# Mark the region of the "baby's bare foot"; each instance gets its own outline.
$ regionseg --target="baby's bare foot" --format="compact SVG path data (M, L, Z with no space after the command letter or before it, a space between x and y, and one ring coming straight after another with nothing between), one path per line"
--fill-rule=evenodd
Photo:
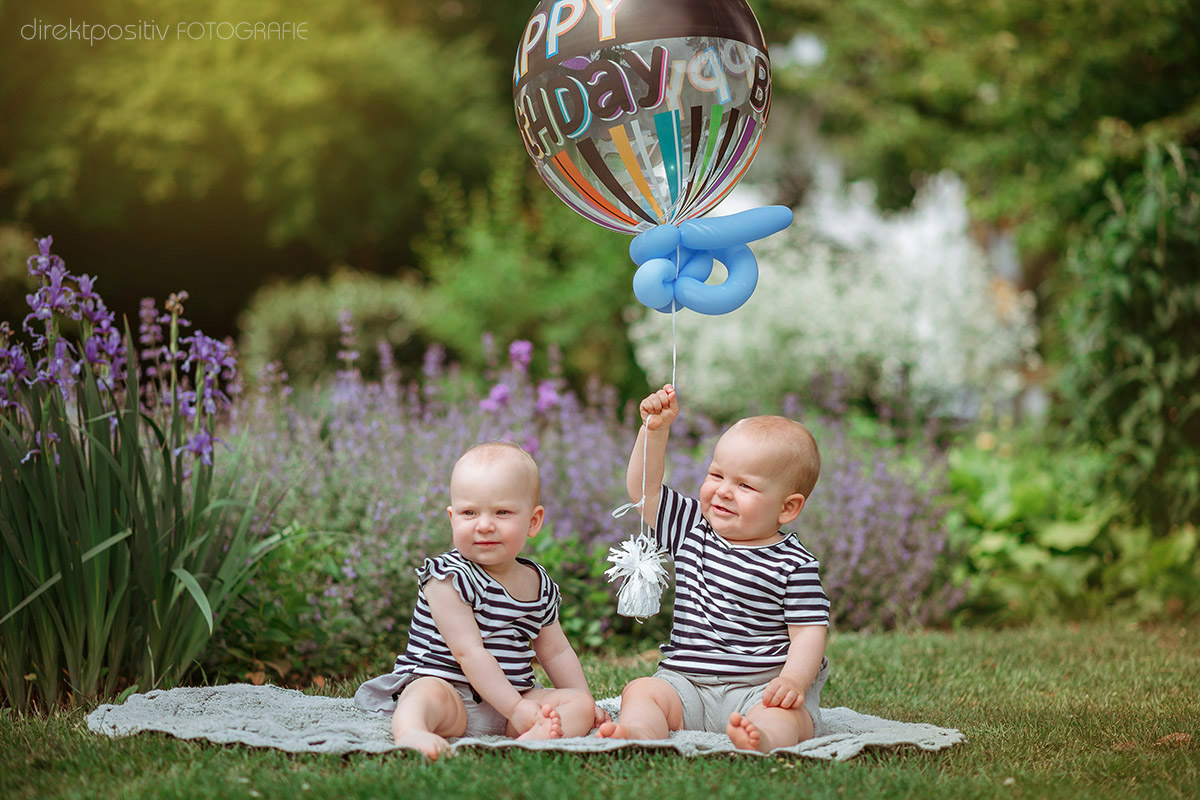
M727 734L735 746L740 749L755 750L766 752L770 749L761 733L751 721L734 711L730 716L726 730Z
M597 736L601 738L616 738L620 739L633 738L626 727L610 721L606 721L601 724L597 731Z
M562 725L560 716L554 708L548 705L542 705L537 719L531 728L515 738L519 740L532 740L553 739L562 738Z
M412 731L395 737L395 742L399 747L417 750L431 760L436 761L442 755L449 757L453 756L453 752L444 738L433 733L425 731Z
M632 739L647 740L665 738L665 735L657 735L652 731L620 724L609 721L601 724L598 729L597 736L601 738Z

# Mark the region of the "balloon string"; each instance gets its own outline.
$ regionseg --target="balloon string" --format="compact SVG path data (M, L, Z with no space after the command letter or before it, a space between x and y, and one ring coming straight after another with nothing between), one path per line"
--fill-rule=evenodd
M650 526L641 512L644 508L647 497L646 475L648 463L648 442L649 430L647 421L642 423L646 430L646 434L643 438L642 491L640 500L636 503L625 504L612 511L612 516L617 517L623 516L627 511L635 509L639 510L639 536L646 536ZM672 340L672 358L671 385L675 385L677 378L677 341L676 318L676 302L672 299L671 306ZM679 269L680 249L677 245L676 270L676 279L678 279Z
M672 352L671 384L674 388L677 378L677 333L676 326L677 304L673 298L671 304ZM646 471L648 459L648 425L647 428L647 435L644 439L643 455L642 494L641 502L644 508L646 497ZM675 280L678 281L681 255L681 246L677 245L675 264ZM642 524L648 526L643 514L640 514ZM643 530L640 526L638 535L643 535Z
M672 365L671 382L674 387L676 380L677 358L676 331L676 313L677 303L672 298L671 307L672 341ZM675 279L677 283L679 277L681 252L680 245L677 245L677 250L675 263L676 269Z

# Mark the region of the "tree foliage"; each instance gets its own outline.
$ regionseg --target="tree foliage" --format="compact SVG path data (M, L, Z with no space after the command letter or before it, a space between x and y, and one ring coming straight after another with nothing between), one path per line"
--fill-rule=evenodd
M1062 326L1067 335L1060 388L1071 409L1071 429L1081 438L1105 443L1111 463L1108 482L1133 502L1159 535L1184 522L1200 523L1200 326L1200 158L1195 151L1149 149L1143 171L1120 184L1110 180L1105 187L1110 199L1090 216L1088 231L1074 244L1063 277Z
M488 332L501 341L528 339L540 347L559 347L576 380L593 375L631 394L645 389L645 378L635 364L625 332L625 315L633 303L631 281L635 266L628 257L628 239L585 221L569 209L525 167L523 155L501 161L487 190L466 194L450 186L439 187L428 234L420 248L430 282L423 305L423 325L430 338L447 344L467 365L482 366L487 359L480 340Z
M421 174L430 169L476 179L487 171L487 155L510 144L497 120L509 114L485 77L500 70L471 36L443 42L417 26L401 26L388 18L384 3L267 2L248 7L237 0L180 4L170 12L147 0L104 0L85 9L5 6L0 16L4 31L15 31L31 20L68 21L121 25L154 20L166 37L161 40L80 41L18 40L0 56L0 71L8 75L2 95L9 124L0 129L0 153L10 166L8 196L16 217L53 213L76 216L97 227L126 225L139 206L211 198L224 186L234 185L251 213L261 214L270 245L300 242L331 259L365 251L400 235L407 238L422 206ZM190 20L305 21L305 38L265 40L180 35L177 24Z
M966 177L977 214L995 224L1015 226L1026 249L1053 254L1061 249L1068 229L1100 198L1096 190L1102 176L1121 177L1136 171L1145 140L1200 142L1200 6L1189 0L1066 0L1049 4L1032 0L988 0L976 4L957 0L756 0L756 13L774 43L800 31L817 35L826 46L826 57L818 67L775 68L775 103L808 105L822 117L822 132L836 144L852 176L873 178L883 203L895 207L909 201L921 176L949 168Z

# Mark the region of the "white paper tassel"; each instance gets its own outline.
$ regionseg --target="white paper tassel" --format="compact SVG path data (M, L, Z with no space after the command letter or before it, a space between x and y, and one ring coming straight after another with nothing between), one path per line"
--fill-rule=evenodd
M656 614L660 609L661 593L668 583L667 571L662 563L667 551L658 549L656 544L650 536L642 535L637 537L632 536L618 547L610 548L608 560L615 564L604 573L610 582L623 578L624 582L618 593L618 613L624 616L641 619Z

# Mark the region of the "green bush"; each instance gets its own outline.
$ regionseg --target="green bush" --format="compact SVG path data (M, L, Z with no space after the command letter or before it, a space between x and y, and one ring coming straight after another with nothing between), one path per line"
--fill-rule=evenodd
M245 680L303 687L316 678L342 677L364 671L379 670L387 661L389 648L402 649L418 587L413 578L423 556L413 549L385 559L362 558L363 541L357 532L310 531L295 522L285 531L292 535L264 559L258 575L242 593L201 660L209 680ZM353 591L356 581L386 588L386 600Z
M420 247L421 267L429 279L423 323L428 336L456 352L465 368L483 369L489 357L481 343L487 333L502 341L529 340L540 358L553 346L562 352L568 378L578 387L591 377L618 388L627 397L646 390L646 377L636 365L626 331L627 312L636 305L632 290L633 265L628 254L629 239L593 224L575 214L525 168L523 156L500 161L486 192L479 191L466 198L452 183L430 187L436 206L429 223L430 232ZM534 362L536 373L546 365Z
M326 280L313 276L294 283L276 283L257 292L239 320L239 346L247 377L255 377L267 364L278 360L294 385L305 386L332 375L344 361L338 354L343 350L343 313L353 319L361 349L355 365L367 376L376 377L380 373L376 343L386 341L401 364L420 363L428 344L421 334L421 289L413 282L341 268Z
M403 370L420 364L428 346L436 341L467 374L481 374L495 364L488 342L530 340L535 347L534 373L549 373L551 352L559 352L567 380L581 390L592 377L617 388L625 396L641 395L647 388L645 376L635 363L626 332L626 316L635 304L631 284L634 267L628 256L629 239L581 219L540 183L513 158L500 161L487 190L465 196L454 180L427 185L434 199L427 236L420 242L420 269L429 281L368 274L343 267L327 280L311 277L298 282L276 284L260 290L240 318L240 351L250 378L272 360L279 360L294 386L305 386L343 367L341 314L348 310L358 330L359 358L355 365L368 380L380 377L376 343L386 341Z
M955 616L962 622L1024 622L1040 618L1084 619L1112 613L1139 619L1156 619L1200 613L1200 575L1195 526L1182 525L1166 537L1152 537L1149 528L1130 521L1129 504L1113 490L1102 488L1110 458L1098 445L1072 445L1048 439L1045 431L1024 430L1016 432L980 432L975 441L951 448L948 458L952 508L945 521L966 557L956 565L957 579L968 587L967 597Z
M1094 210L1085 232L1073 246L1064 271L1068 286L1060 313L1066 354L1058 384L1070 429L1077 439L1103 444L1109 463L1104 485L1132 500L1139 520L1147 523L1161 537L1185 522L1200 524L1200 269L1200 160L1196 153L1168 145L1166 152L1151 146L1146 155L1143 172L1118 185L1111 181L1105 186L1110 203Z

